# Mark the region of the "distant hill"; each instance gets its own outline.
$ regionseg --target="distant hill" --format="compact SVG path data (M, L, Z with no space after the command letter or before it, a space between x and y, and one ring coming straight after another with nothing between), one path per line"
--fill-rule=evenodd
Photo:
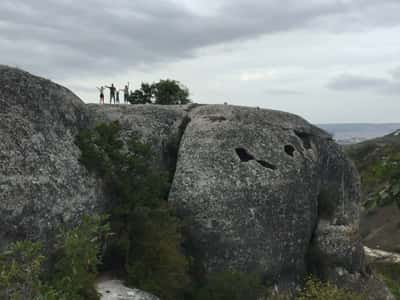
M361 176L364 194L365 208L361 220L361 232L364 244L372 248L378 248L389 251L400 253L400 192L398 187L399 173L394 167L391 172L386 171L385 166L391 165L398 166L400 159L400 129L388 135L356 144L345 146L345 150L355 163ZM373 195L379 195L378 199Z
M317 124L317 126L332 134L335 140L336 140L341 144L352 144L379 137L390 134L395 131L400 129L400 123L347 123L337 124L331 123L333 124Z

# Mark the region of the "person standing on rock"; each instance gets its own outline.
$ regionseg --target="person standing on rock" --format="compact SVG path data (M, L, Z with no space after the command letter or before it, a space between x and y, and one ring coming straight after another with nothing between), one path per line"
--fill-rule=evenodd
M118 89L116 92L116 103L119 104L120 102L119 98L120 92Z
M104 104L104 89L105 89L102 85L101 87L97 87L98 91L99 89L100 95L100 104Z
M107 87L110 91L110 103L111 105L113 100L115 105L116 100L116 88L113 83L111 86L106 86L106 89Z
M127 85L126 84L123 90L124 94L124 103L126 104L128 103L129 91L129 82Z

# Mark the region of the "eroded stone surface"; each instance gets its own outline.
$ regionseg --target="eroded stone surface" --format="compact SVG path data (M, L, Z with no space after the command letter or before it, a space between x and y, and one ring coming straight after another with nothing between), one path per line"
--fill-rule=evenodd
M74 138L79 129L87 125L84 103L70 91L48 80L36 77L28 73L16 69L0 66L0 227L0 248L4 247L8 242L27 238L34 239L47 240L48 235L52 235L56 227L61 224L76 222L85 214L95 211L104 197L98 186L98 182L78 163L79 149L74 143Z
M351 163L328 134L297 116L281 112L223 105L210 105L193 109L189 115L191 120L182 138L177 167L169 201L188 224L194 253L204 266L206 273L234 270L263 273L266 279L286 288L291 286L309 270L314 270L326 278L338 267L360 274L364 271L363 251L360 243L358 229L360 197L360 187L358 175Z
M89 214L99 209L106 200L99 182L78 163L79 150L74 143L75 136L81 128L94 127L97 122L120 120L124 140L136 133L152 145L154 162L174 176L169 201L188 224L193 255L201 261L207 274L216 271L234 270L258 272L282 288L292 287L310 269L323 277L349 287L372 286L381 299L391 299L385 287L367 271L359 236L360 187L358 175L353 166L329 135L299 117L282 112L224 105L190 106L167 106L146 105L132 106L86 105L68 90L49 81L12 68L0 67L0 211L0 248L12 241L29 238L47 241L59 224L78 222L83 214ZM175 172L176 153L178 152L178 161Z

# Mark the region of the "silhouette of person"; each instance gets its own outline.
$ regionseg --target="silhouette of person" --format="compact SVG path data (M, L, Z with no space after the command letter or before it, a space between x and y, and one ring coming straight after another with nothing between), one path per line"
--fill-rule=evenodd
M105 89L102 85L101 87L97 87L98 91L99 89L100 95L100 104L104 104L104 89Z
M116 95L116 88L113 83L111 86L106 86L106 89L107 87L110 91L110 104L112 104L112 100L113 100L115 105L116 100L115 93Z
M116 103L119 104L120 103L119 99L119 95L120 91L118 89L116 92Z
M124 94L124 103L128 103L129 91L129 82L127 86L126 84L123 90Z

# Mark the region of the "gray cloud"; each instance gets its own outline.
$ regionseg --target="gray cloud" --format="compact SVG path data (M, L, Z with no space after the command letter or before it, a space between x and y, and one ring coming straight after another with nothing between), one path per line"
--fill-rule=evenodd
M385 94L400 93L400 81L396 80L396 76L394 73L394 80L390 79L381 78L375 77L370 77L355 75L343 74L330 81L327 86L332 90L341 91L372 91Z
M303 92L295 90L285 89L270 89L266 91L267 94L277 96L285 96L296 95L300 95L304 94Z
M400 80L400 67L398 67L394 69L390 72L393 78L393 79L398 80Z
M304 28L312 28L317 24L322 30L324 26L330 31L331 19L345 20L349 31L356 19L355 29L365 29L377 26L392 26L400 24L400 19L389 17L400 10L400 2L391 0L374 1L370 0L336 1L276 0L263 1L255 0L240 1L236 0L218 1L219 9L212 14L205 15L189 9L177 1L121 0L110 1L100 0L73 1L67 0L1 0L0 5L0 44L2 63L16 65L41 73L63 78L114 72L131 68L144 68L157 64L174 61L194 56L199 48L240 40L246 40L265 34Z

